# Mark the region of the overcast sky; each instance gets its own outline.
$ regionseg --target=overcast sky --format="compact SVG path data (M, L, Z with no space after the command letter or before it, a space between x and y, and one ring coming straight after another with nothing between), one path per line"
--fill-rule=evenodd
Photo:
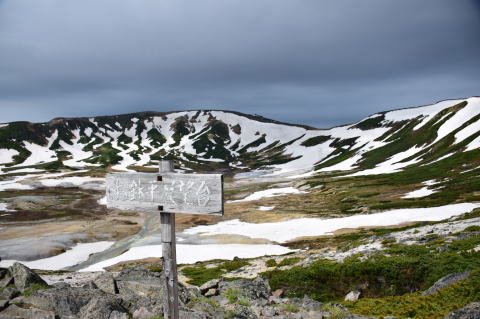
M193 109L226 109L261 115L278 120L321 127L327 127L352 122L378 111L433 103L443 99L480 95L480 0L168 0L0 0L0 122L20 120L47 121L55 117L107 115L149 110L162 111Z

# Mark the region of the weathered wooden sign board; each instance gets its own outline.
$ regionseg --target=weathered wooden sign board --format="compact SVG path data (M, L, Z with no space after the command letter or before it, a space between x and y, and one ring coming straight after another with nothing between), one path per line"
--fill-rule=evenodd
M190 174L168 173L159 174L145 173L116 173L114 174L108 174L106 180L106 186L107 206L112 208L129 209L145 211L161 211L169 213L204 214L213 215L223 215L223 178L221 174Z
M173 173L173 161L160 161L159 173L120 173L108 174L106 178L106 189L107 207L112 208L127 209L151 212L160 212L162 247L162 254L164 261L165 288L164 319L178 319L179 315L177 283L176 246L175 235L175 213L218 215L223 215L224 208L223 191L223 176L219 174L183 174Z

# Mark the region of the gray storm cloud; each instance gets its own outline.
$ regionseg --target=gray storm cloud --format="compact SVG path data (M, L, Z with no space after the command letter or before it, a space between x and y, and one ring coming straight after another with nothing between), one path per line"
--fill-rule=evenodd
M432 103L440 99L480 95L480 67L480 1L416 0L391 1L387 0L338 0L334 1L244 0L161 1L155 0L2 0L0 6L0 122L17 120L46 121L53 117L106 115L147 110L161 111L206 108L227 109L259 114L275 119L324 127L351 122L371 113L388 109Z

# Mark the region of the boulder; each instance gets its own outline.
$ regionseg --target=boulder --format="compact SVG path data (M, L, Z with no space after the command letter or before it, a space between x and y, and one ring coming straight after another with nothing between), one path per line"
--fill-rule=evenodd
M146 313L147 312L155 314L159 314L163 313L163 299L155 297L140 296L134 295L126 295L121 297L124 302L123 306L128 309L130 313L138 313L138 315L142 313Z
M111 295L106 295L100 298L93 298L84 306L80 310L78 317L81 319L128 319L129 317L128 311L122 306L122 301L121 299Z
M0 319L56 319L57 317L54 312L50 311L46 311L38 309L27 309L21 308L15 305L11 305L0 313Z
M466 279L470 275L471 271L465 271L467 272L456 273L450 274L441 278L436 282L429 288L422 293L422 296L427 296L433 294L437 292L441 289L454 284L462 280Z
M9 301L7 300L0 300L0 311L4 310L9 305Z
M33 284L38 284L48 286L46 282L38 275L27 267L20 263L16 262L10 267L9 267L8 271L13 278L14 283L17 289L22 292Z
M155 317L155 313L154 313L150 311L146 308L145 307L141 307L133 312L133 316L132 314L133 319L149 319Z
M359 291L351 291L345 296L344 300L347 301L354 301L358 300L361 294L361 292Z
M284 290L282 289L278 289L276 290L272 293L273 298L274 297L277 298L281 298L284 294Z
M67 289L61 288L53 288L45 290L41 290L34 293L31 296L22 298L22 302L27 306L44 310L55 312L60 316L76 316L82 308L86 305L93 299L104 299L109 295L97 289L88 289L72 287Z
M7 274L8 270L5 268L1 268L0 266L0 280L3 279L6 274ZM1 258L0 260L1 262Z
M0 299L9 300L10 300L20 295L20 293L16 288L10 287L6 287L8 288L4 288L2 292L0 292Z
M199 289L202 295L203 295L208 291L213 288L217 288L221 279L213 279L209 281L200 286Z
M105 272L96 277L93 281L96 287L97 287L101 290L107 293L113 294L117 294L118 290L115 279L111 273Z
M256 319L259 317L248 307L239 305L235 305L233 312L235 315L232 317L230 318L235 319Z
M209 316L206 314L202 312L197 311L188 309L181 309L179 312L179 319L209 319Z
M12 284L13 284L13 276L9 273L11 272L5 271L0 278L0 288L4 288Z
M308 311L320 311L323 306L323 305L321 302L314 300L307 296L303 296L305 297L301 300L301 308Z
M221 281L219 284L218 289L221 294L230 289L237 289L241 291L241 295L251 300L256 299L268 299L270 295L270 289L269 285L267 281L261 277L258 277L253 280L244 279L240 279L233 281L228 282L226 281Z
M120 295L125 296L132 295L152 297L163 298L164 284L164 280L161 275L161 273L150 271L143 267L134 267L123 271L116 277L116 286Z
M450 313L443 318L448 319L476 319L480 318L480 302L474 302L469 304L463 308L459 310L454 311Z
M207 297L209 297L217 295L217 289L213 288L210 289L206 292L205 292L204 296Z

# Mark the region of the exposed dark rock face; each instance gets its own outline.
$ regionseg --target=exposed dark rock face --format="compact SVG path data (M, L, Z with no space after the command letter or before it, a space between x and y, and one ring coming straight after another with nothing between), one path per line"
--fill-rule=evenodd
M423 296L427 296L435 293L441 289L443 288L454 284L469 277L469 276L471 272L467 270L467 272L456 273L450 274L441 278L437 281L429 288L422 293Z
M480 303L478 302L474 302L459 310L455 311L454 311L449 314L445 316L445 319L479 319L480 317Z

